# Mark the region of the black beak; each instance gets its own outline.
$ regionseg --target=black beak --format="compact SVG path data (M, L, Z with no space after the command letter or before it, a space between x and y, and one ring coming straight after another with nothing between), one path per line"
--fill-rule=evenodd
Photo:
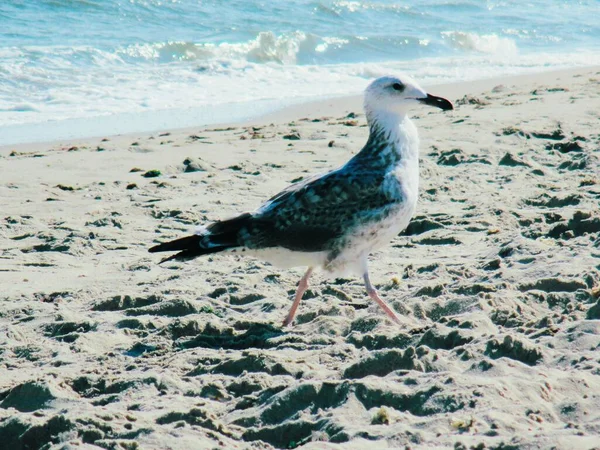
M445 111L454 109L452 103L446 99L428 94L426 98L417 99L421 102L428 105L437 107Z

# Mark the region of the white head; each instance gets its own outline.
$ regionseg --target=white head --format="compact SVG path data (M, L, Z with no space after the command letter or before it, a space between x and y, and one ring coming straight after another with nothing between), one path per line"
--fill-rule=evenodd
M380 114L389 114L401 116L405 114L412 106L420 103L438 107L443 110L450 110L454 108L451 102L443 98L434 96L429 94L424 90L411 78L405 75L399 76L386 76L378 78L371 83L367 88L365 92L364 105L367 116L376 116Z

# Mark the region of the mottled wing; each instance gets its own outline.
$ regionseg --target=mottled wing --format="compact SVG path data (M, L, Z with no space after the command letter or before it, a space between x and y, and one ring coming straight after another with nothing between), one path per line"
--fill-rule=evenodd
M368 171L354 172L347 170L347 166L324 175L316 176L289 187L274 197L253 214L253 218L241 236L242 244L250 248L284 247L291 250L308 252L334 249L354 227L378 220L388 211L390 206L397 203L400 199L387 195L383 188L384 174L380 171Z
M294 193L302 190L308 185L312 183L316 183L319 179L327 177L338 171L337 170L331 172L315 174L301 180L285 188L277 194L272 197L264 204L259 208L259 211L264 211L280 201L282 199Z

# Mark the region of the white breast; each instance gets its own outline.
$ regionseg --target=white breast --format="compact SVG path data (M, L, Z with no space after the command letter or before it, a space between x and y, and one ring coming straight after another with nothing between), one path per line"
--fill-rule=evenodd
M369 254L375 250L386 245L407 227L416 209L419 185L419 144L417 130L408 118L392 135L393 146L399 157L399 161L389 168L381 188L389 199L397 199L398 203L392 208L384 219L376 222L366 223L349 234L346 247L336 258L325 266L325 270L336 275L347 274L362 275L366 267L366 261Z

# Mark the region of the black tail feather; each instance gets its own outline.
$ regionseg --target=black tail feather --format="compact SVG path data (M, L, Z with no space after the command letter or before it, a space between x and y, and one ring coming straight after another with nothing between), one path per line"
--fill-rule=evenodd
M193 235L160 244L150 248L149 251L150 253L170 251L179 251L186 250L197 247L200 248L201 242L203 237L198 235Z
M197 247L199 248L193 248L182 251L161 260L159 264L172 260L185 261L193 259L200 256L219 252L224 250L229 247L215 247L206 249Z
M202 245L205 238L205 236L193 235L160 244L149 249L149 252L153 253L158 252L177 251L179 252L160 261L159 264L172 260L186 261L204 255L222 251L230 247L221 245L211 246L207 248Z
M149 252L153 253L158 252L162 252L177 251L177 253L161 260L159 264L172 260L186 261L204 255L218 252L238 246L238 234L240 230L252 216L248 212L234 218L212 224L207 229L207 235L193 235L160 244L150 248Z

